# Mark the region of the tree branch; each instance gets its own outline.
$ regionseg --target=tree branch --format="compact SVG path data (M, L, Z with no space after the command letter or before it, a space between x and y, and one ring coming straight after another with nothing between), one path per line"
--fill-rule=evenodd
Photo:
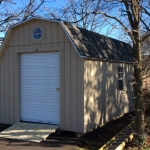
M22 20L23 20L23 21L27 19L29 11L30 11L30 8L34 1L30 0L30 1L24 14L24 16Z
M135 40L133 36L131 31L129 31L127 27L117 18L109 15L103 12L97 12L93 11L95 12L90 12L85 14L82 18L77 21L77 22L81 21L82 20L87 16L91 14L100 14L112 19L117 21L125 30L131 38L134 44L135 42ZM74 22L71 23L76 23L76 21ZM134 32L136 32L135 29Z
M126 1L124 1L124 4L126 8L126 12L128 16L129 21L132 28L133 28L134 25L132 15L130 11L128 2Z
M42 0L40 4L31 12L30 12L30 10L30 8L35 1L34 0L30 0L30 1L24 14L24 16L22 20L24 21L25 20L29 17L29 15L32 15L35 11L37 11L44 2L46 0ZM31 13L29 14L29 12Z
M42 0L41 2L35 10L34 8L34 12L33 10L30 14L32 14L40 8L41 6L45 1L46 0Z
M145 27L149 32L150 30L150 29L147 25L142 19L143 18L140 18L141 22L145 25Z
M150 31L149 33L142 37L141 42L142 42L150 36Z
M150 12L148 12L145 8L141 6L141 9L144 10L145 13L150 16Z
M15 3L10 0L0 0L0 5L3 1L4 2L15 4Z

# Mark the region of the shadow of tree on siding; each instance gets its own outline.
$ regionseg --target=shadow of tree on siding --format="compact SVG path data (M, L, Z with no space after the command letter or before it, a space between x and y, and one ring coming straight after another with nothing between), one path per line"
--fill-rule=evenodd
M86 64L86 68L88 68L88 70L86 70L85 83L85 88L84 86L85 91L84 112L85 116L84 120L86 131L90 131L91 128L95 128L112 120L130 111L130 107L131 101L130 103L131 96L128 92L127 90L129 85L129 81L124 80L124 83L127 84L127 88L123 91L119 91L118 88L118 77L117 73L119 64L106 62L87 61ZM126 74L127 77L130 74Z

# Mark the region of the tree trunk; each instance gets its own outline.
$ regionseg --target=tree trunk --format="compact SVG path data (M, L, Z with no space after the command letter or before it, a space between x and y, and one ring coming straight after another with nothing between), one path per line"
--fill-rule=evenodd
M143 141L144 139L145 125L144 121L145 122L144 118L145 114L144 107L142 91L142 62L141 51L141 47L140 43L141 44L138 39L137 37L137 39L136 44L133 45L134 56L135 60L134 71L135 82L136 82L134 86L135 105L135 116L136 114L135 120L136 132L139 138L137 138ZM138 38L138 35L136 35L137 36Z

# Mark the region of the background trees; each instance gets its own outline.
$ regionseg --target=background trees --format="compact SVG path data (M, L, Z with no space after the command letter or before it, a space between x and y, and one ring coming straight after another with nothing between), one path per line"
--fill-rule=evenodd
M103 34L113 36L112 34L112 30L117 27L115 26L114 28L113 23L114 22L109 22L109 19L99 15L95 14L90 14L85 16L86 13L97 10L102 10L100 11L106 10L105 3L101 3L101 1L91 0L66 0L64 4L59 3L59 7L54 8L52 9L48 7L44 7L46 11L45 16L49 17L53 19L64 20L70 22L79 27ZM107 26L107 28L103 29Z
M0 36L3 37L5 36L5 34L9 27L10 26L18 22L24 21L25 20L30 17L36 16L40 16L43 14L39 12L45 2L45 0L30 0L26 1L22 0L1 0L0 3Z

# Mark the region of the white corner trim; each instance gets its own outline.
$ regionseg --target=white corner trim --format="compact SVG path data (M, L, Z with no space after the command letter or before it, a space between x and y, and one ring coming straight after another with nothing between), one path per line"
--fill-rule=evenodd
M12 33L12 29L10 28L6 33L1 47L0 52L0 58L3 52L3 50L5 46L6 45L9 38Z
M112 62L119 63L131 64L135 63L133 62L121 61L115 60L111 60L98 58L88 57L85 56L84 58L87 59L97 60L102 61Z

